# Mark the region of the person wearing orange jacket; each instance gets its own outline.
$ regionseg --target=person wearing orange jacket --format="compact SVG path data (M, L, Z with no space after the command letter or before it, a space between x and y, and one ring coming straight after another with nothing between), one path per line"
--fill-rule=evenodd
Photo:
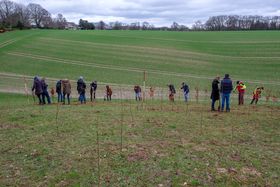
M243 105L244 103L244 96L246 88L246 85L241 81L237 81L236 84L237 84L234 90L234 91L237 90L238 92L238 103L239 105Z

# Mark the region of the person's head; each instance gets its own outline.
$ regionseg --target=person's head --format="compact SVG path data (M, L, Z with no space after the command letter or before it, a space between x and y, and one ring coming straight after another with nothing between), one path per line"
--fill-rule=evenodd
M97 84L97 81L95 79L94 83Z
M215 79L217 80L220 80L220 77L218 76L217 75Z
M45 81L45 77L41 77L43 78L41 80Z
M106 85L106 89L109 89L109 85Z
M37 75L36 77L35 75L34 80L38 80L39 79Z
M264 90L264 87L260 87L261 90Z
M182 85L185 85L185 82L182 82Z
M83 80L83 76L80 76L79 79Z
M229 78L229 74L225 74L225 78Z
M240 82L241 81L236 81L236 84L239 84Z

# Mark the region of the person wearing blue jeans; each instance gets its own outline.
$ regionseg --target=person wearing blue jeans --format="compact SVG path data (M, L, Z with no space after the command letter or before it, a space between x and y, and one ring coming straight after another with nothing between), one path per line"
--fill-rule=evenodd
M225 74L225 75L224 79L221 82L221 86L220 91L222 95L222 106L221 111L224 111L224 108L226 102L226 112L230 112L230 95L232 91L233 88L232 81L229 77L229 74Z
M86 84L83 79L83 77L81 76L78 81L77 84L77 90L79 94L79 100L81 103L82 104L84 103L85 105L86 101L86 95L85 97L86 88Z
M181 89L183 90L185 101L186 103L189 99L189 86L185 83L183 81Z
M45 80L44 76L41 81L43 90L42 98L43 102L43 104L46 104L45 98L47 98L48 105L49 104L51 104L51 100L48 92L48 85L45 81Z

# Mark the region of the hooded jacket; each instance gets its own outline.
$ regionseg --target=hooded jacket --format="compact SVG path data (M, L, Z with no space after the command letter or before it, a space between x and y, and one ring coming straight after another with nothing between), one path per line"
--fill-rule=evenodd
M35 89L35 94L38 95L43 93L43 87L42 83L38 77L35 77L34 80L32 90L33 92Z

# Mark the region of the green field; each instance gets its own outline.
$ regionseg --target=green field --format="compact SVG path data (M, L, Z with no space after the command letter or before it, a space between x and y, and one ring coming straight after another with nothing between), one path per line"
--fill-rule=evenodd
M234 104L230 113L221 113L209 112L208 105L192 102L187 105L179 101L174 104L165 101L153 101L149 100L143 104L128 100L121 101L117 100L109 103L99 100L93 104L79 105L75 102L70 106L65 105L39 106L28 103L25 96L0 94L0 155L0 186L97 186L99 182L101 186L277 186L279 182L280 139L279 128L279 107L266 105L248 106L239 107Z
M230 32L172 32L150 31L69 31L47 30L28 30L24 31L6 32L0 36L0 186L162 186L279 186L280 169L280 131L279 127L280 67L280 31ZM231 96L231 113L210 112L210 97L212 79L218 75L222 76L228 72L234 81L243 80L247 86L245 105L238 107L236 93ZM63 78L71 79L72 86L72 101L70 106L57 104L42 106L36 105L30 93L23 96L25 85L30 89L34 75L47 77L49 88L54 87L57 80ZM75 82L82 74L87 83L96 79L99 84L97 92L98 98L96 102L79 105L76 98ZM134 101L133 84L143 85L143 71L147 72L146 86L156 86L155 99L147 98L144 103ZM248 105L251 93L256 86L264 86L265 90L258 105ZM183 102L180 86L183 81L190 85L191 93L191 101L187 104ZM175 104L167 101L167 83L174 83L177 89ZM102 100L105 84L113 85L113 102L107 102ZM198 100L195 99L195 87L199 90Z
M123 84L142 84L143 78L143 71L147 70L147 85L163 87L168 83L172 83L179 87L182 81L187 82L193 90L197 86L200 90L210 89L212 79L217 75L221 76L228 72L234 80L241 80L245 81L250 92L257 86L263 85L267 90L272 91L272 95L279 97L280 77L280 32L276 31L233 32L171 32L149 31L68 31L46 30L30 30L5 33L0 35L0 56L1 60L0 73L10 73L33 76L37 75L55 78L67 78L75 80L82 74L87 81L97 80L101 82Z

